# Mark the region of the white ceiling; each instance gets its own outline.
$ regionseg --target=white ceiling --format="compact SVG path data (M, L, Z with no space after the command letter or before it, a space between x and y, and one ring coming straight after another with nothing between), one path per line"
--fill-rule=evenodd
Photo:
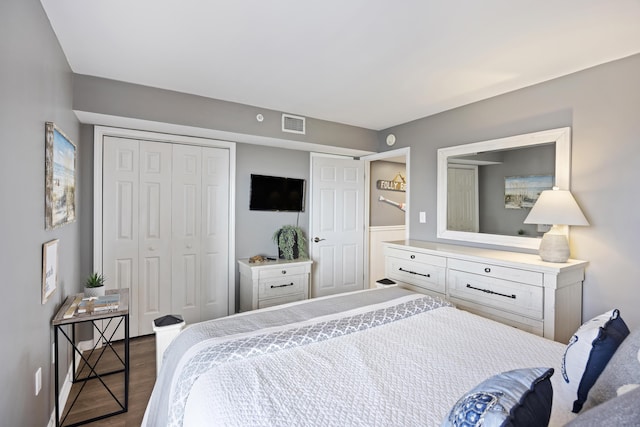
M73 72L189 93L378 130L383 129L640 52L640 0L401 0L318 0L314 1L284 0L41 0Z

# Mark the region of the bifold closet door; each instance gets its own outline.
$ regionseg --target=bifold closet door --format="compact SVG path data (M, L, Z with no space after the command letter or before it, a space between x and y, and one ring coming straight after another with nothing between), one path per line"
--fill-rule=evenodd
M138 301L137 289L138 283L139 255L139 245L139 145L138 141L129 139L112 137L104 137L103 144L103 222L102 226L103 240L103 255L102 272L106 279L106 289L117 289L130 288L130 336L138 336L138 311L135 307Z
M170 144L111 137L105 137L103 148L103 273L107 279L107 288L112 289L130 288L130 336L149 334L153 332L152 320L168 313L171 307L170 297L171 291L171 175L172 153Z
M172 283L172 312L182 314L187 324L228 315L228 214L228 183L229 163L227 150L222 149L181 145L173 145L172 196Z
M169 314L181 314L188 324L228 315L229 212L229 151L225 149L148 141L106 136L103 141L103 267L108 289L130 288L130 333L132 337L153 333L153 319Z
M139 252L138 299L137 303L138 313L138 331L139 335L153 334L153 320L163 315L170 313L171 305L170 297L172 284L171 279L171 184L172 150L171 144L144 141L140 141L140 180L139 203Z
M203 261L201 271L202 276L201 293L201 315L203 320L216 318L229 315L229 286L229 271L228 267L229 259L228 247L229 241L229 157L228 150L213 148L202 148L202 155L202 228L202 255Z

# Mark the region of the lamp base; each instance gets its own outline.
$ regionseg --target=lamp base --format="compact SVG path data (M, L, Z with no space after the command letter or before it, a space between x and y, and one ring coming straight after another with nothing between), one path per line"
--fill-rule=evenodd
M554 226L550 231L544 234L539 249L539 255L543 261L559 263L564 263L569 259L570 251L567 238L564 234L555 233Z

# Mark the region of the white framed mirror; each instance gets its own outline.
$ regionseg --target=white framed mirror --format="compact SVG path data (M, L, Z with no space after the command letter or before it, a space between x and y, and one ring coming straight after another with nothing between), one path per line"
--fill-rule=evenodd
M571 128L566 127L438 149L437 202L437 238L521 248L538 249L543 229L522 223L543 186L554 185L562 189L570 189ZM526 191L518 190L517 203L511 191L519 186L526 186Z

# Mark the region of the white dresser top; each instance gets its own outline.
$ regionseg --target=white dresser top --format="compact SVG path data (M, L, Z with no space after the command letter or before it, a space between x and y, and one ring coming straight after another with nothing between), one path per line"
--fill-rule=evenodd
M413 250L434 255L445 255L452 258L462 259L476 262L483 259L493 264L514 267L521 265L536 266L537 270L557 273L577 268L584 269L588 263L587 261L571 259L564 263L557 263L542 261L538 254L531 254L502 250L490 249L467 246L438 243L418 240L400 240L383 243L388 246L408 250Z

